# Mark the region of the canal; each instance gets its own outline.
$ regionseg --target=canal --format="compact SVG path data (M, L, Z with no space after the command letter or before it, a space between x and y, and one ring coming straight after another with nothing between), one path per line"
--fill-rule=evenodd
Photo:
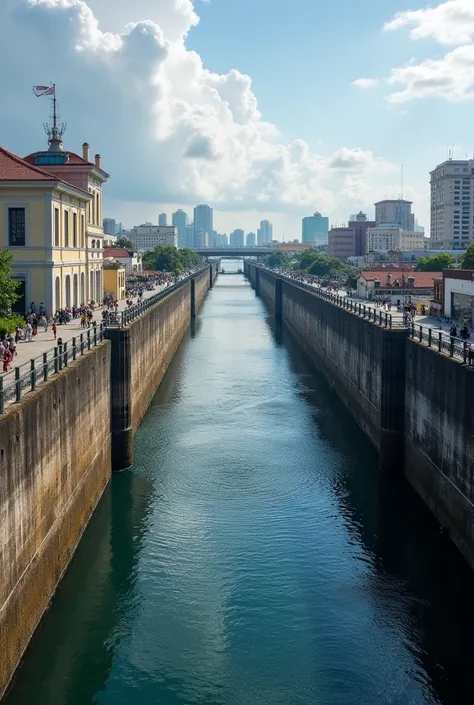
M472 634L474 630L473 576L429 513L402 481L379 474L376 453L335 395L284 332L273 329L262 304L242 276L221 276L206 302L194 329L182 344L136 436L134 469L113 477L6 698L7 705L371 705L471 705L474 701Z

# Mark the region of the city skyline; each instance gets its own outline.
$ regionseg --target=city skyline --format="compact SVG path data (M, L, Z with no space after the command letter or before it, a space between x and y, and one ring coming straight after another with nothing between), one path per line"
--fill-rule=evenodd
M6 146L21 155L37 150L48 107L32 95L31 86L51 79L56 83L63 119L69 122L64 144L71 150L89 138L103 145L101 152L113 175L105 201L106 210L125 223L135 223L144 217L154 221L159 203L168 211L205 201L222 213L218 228L230 232L235 223L249 231L259 219L269 219L284 239L299 237L298 220L317 209L326 214L332 223L347 222L349 214L361 209L369 213L375 200L403 196L414 202L414 211L427 226L430 206L429 171L452 151L457 159L473 153L469 101L473 72L461 70L460 57L469 51L474 29L474 6L464 0L447 0L428 8L419 0L411 7L405 0L367 1L362 12L351 0L340 0L330 7L318 8L309 0L303 0L298 14L280 4L264 49L254 40L256 27L248 28L249 0L244 0L232 10L232 30L221 3L138 0L132 4L119 0L112 7L104 0L34 0L7 0L2 16L0 56L11 68L5 77L4 92L12 97L0 115L0 126ZM314 19L325 28L308 62L306 47ZM343 58L355 37L362 38L364 49L350 65ZM262 19L275 10L271 0L260 0L257 16ZM59 38L53 65L44 50L52 36ZM306 89L317 74L318 96ZM278 47L292 41L292 52L283 55ZM320 70L330 53L331 71ZM325 94L324 110L318 110L319 94ZM109 114L121 115L118 120L96 119ZM345 28L340 28L340 16L345 16ZM399 175L404 164L404 186ZM313 115L319 114L315 131Z

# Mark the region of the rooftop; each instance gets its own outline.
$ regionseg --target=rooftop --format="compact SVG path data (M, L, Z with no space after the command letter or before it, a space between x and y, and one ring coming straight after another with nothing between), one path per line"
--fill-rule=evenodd
M45 155L52 157L59 155L66 156L66 161L64 162L68 165L87 165L92 167L96 166L94 164L85 160L81 157L75 153L69 151L53 152L44 151L41 151L30 154L23 159L33 165L36 163L36 158Z
M407 282L409 277L415 279L414 283L412 288L417 288L424 289L433 287L433 278L440 278L440 272L419 272L411 271L403 272L403 270L397 269L385 269L381 270L362 271L359 276L367 281L372 281L379 280L381 283L381 287L387 287L387 275L391 275L392 282L389 286L391 289L398 280L400 287L403 274L405 277L405 282Z
M58 177L44 170L30 164L24 159L19 156L0 146L0 181L44 181L55 182L59 181Z
M103 251L103 255L104 259L109 257L116 258L126 258L135 256L137 254L135 250L129 250L125 248L116 248L112 247L110 248L106 247Z

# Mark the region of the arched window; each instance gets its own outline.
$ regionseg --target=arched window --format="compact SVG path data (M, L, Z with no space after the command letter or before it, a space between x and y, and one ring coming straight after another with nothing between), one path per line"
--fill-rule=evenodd
M55 312L59 309L61 308L61 288L60 279L58 275L55 280L55 295L54 310Z
M78 275L74 273L73 282L73 305L77 306L79 302L78 301Z
M66 302L65 304L67 308L71 307L71 280L69 275L67 275L65 281L65 296Z
M99 193L97 193L96 196L96 224L99 224L100 220L100 200Z
M80 302L81 304L85 303L85 277L84 273L81 273L81 277L80 294Z
M96 242L94 238L92 241L92 249L93 249L95 248L95 244Z
M92 271L90 272L89 291L89 301L95 300L94 295L94 276Z

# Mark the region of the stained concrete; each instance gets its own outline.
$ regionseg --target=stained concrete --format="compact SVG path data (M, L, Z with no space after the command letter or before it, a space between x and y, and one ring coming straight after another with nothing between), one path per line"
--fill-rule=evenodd
M2 647L0 662L0 695L4 691L73 554L75 549L111 475L111 453L109 417L110 411L110 342L105 342L24 397L21 403L13 405L0 418L0 643Z

